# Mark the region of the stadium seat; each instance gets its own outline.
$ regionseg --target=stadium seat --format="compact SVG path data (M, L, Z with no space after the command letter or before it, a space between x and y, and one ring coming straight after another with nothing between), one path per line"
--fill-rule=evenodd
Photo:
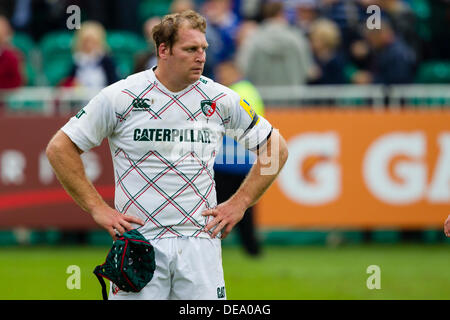
M426 40L430 40L431 35L431 31L429 23L430 18L431 14L431 10L430 5L428 0L411 0L409 4L417 19L416 26L417 35L422 39Z
M25 84L26 86L30 86L35 85L37 72L38 69L35 63L36 59L33 55L36 51L35 43L29 35L20 32L16 32L12 38L12 42L13 46L19 50L23 54L24 62L25 75L27 80Z
M119 56L114 55L114 60L116 65L117 73L120 79L121 78L125 78L130 75L133 71L134 61L133 59L129 57Z
M71 57L72 51L73 33L65 31L57 31L48 33L44 36L40 43L40 48L44 61L51 59L56 56L62 56Z
M119 76L123 78L131 74L134 62L134 58L136 54L141 51L145 51L147 48L147 44L144 38L134 33L126 31L108 31L107 38L107 43L111 50L111 53L117 65L118 69Z
M42 56L43 70L49 84L50 85L56 85L66 76L72 61L72 54L73 32L63 31L57 31L46 34L41 41L39 46L41 51Z
M57 86L62 80L68 76L70 72L70 68L72 67L72 60L64 57L59 57L52 60L46 62L44 66L44 73L49 85L53 86Z
M428 19L431 15L431 11L430 6L427 0L410 0L410 5L412 10L418 18L422 20L424 19Z
M36 83L37 71L33 64L30 60L26 60L25 65L25 71L26 79L25 86L34 86Z
M161 17L169 13L170 7L172 1L170 0L143 0L140 2L139 9L139 19L141 24L145 22L148 18L157 16Z
M13 46L14 46L22 52L27 58L31 57L32 52L35 48L35 44L31 37L28 35L24 33L19 32L15 32L12 41Z
M450 83L450 61L429 61L421 64L419 67L416 78L416 82L419 83L429 84L434 83Z

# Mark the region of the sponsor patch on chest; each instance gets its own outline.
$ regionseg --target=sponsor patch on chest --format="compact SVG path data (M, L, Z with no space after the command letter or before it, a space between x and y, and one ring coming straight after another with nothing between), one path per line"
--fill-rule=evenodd
M144 141L167 142L188 142L211 143L210 135L210 131L205 129L200 130L198 129L173 129L137 128L134 130L133 139L135 141Z

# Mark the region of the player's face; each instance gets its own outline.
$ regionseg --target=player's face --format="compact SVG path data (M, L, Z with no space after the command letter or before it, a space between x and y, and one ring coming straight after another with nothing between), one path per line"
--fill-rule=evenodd
M168 58L170 69L179 77L179 81L188 85L197 81L202 74L206 58L206 50L208 46L206 39L205 34L198 30L185 27L183 27L178 30L178 38L172 47L172 53Z

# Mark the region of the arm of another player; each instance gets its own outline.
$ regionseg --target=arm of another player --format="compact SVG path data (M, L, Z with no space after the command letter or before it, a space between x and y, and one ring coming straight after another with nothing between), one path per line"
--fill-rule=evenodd
M447 237L450 237L450 215L449 215L444 223L444 232Z
M215 218L209 222L205 228L206 233L216 226L210 237L215 238L219 232L222 231L222 240L230 233L232 229L242 218L247 208L255 204L269 187L279 174L287 159L288 153L286 142L277 129L274 129L270 137L267 141L262 150L258 151L258 156L256 161L249 173L235 194L226 201L220 204L215 208L207 210L202 213L205 216L212 216Z
M84 167L80 155L82 152L61 129L60 129L50 141L46 149L46 154L51 165L58 179L68 193L81 208L91 214L95 222L102 227L107 230L114 240L116 239L114 228L121 234L134 228L130 223L144 224L141 220L135 217L124 215L110 207L103 199L86 176Z

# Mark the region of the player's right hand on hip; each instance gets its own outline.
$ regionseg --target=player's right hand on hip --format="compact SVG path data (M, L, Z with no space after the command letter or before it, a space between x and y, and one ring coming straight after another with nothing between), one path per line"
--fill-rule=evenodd
M138 224L142 226L144 225L144 222L139 218L120 213L108 206L102 206L101 208L97 208L92 211L92 216L95 222L100 226L107 230L113 239L116 240L118 234L121 235L125 232L134 229L132 223Z

